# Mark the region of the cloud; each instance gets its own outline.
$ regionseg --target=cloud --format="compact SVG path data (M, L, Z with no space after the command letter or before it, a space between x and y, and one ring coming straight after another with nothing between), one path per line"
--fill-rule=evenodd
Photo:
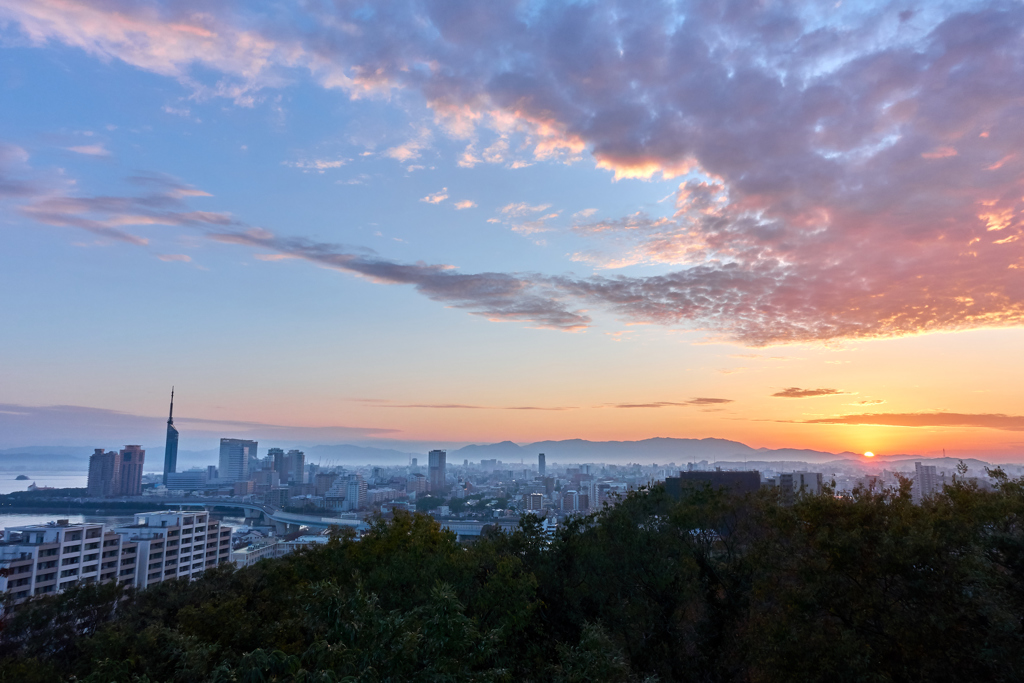
M613 406L616 408L630 409L635 408L651 408L674 407L699 406L707 406L725 404L735 402L731 399L715 398L696 398L681 402L668 402L664 401L636 404L620 404Z
M557 411L576 410L576 407L553 407L531 406L495 406L464 404L431 403L425 404L402 404L376 399L357 399L357 401L374 407L387 408L414 409L470 410L501 410L524 411Z
M510 203L499 209L500 213L510 217L521 217L542 212L550 208L551 204L545 204L532 206L525 202Z
M432 204L438 204L448 199L447 188L442 188L441 191L428 195L420 199L421 202Z
M847 393L843 391L835 389L803 389L796 387L790 387L771 395L774 397L789 398L807 398L823 396L843 395Z
M941 412L931 413L875 413L837 416L804 421L803 424L871 425L872 426L919 427L973 427L1012 431L1024 431L1024 416L1018 416L994 413L988 414L983 413L979 414Z
M450 265L412 264L399 263L381 258L365 249L362 254L335 245L294 237L278 237L260 228L223 232L209 232L213 239L226 243L260 247L277 254L287 255L341 271L365 277L382 284L412 285L422 295L455 308L463 309L492 321L514 321L525 322L537 327L570 331L582 330L590 324L591 318L583 312L568 305L558 287L538 275L485 272L481 273L462 273Z
M163 433L166 416L149 416L102 408L63 405L39 406L0 403L0 448L24 446L28 444L81 446L90 442L110 448L127 443L152 444L151 448L163 448ZM307 440L364 438L398 433L396 429L339 425L311 426L283 425L231 419L217 420L175 415L175 422L187 426L187 432L198 438L213 439L226 435L257 435L259 439ZM167 409L162 404L153 406L154 412Z
M868 399L866 400L860 401L853 404L848 405L877 405L884 404L886 401L882 399Z
M993 0L939 4L902 21L898 5L882 5L869 11L844 2L824 13L809 3L594 2L521 4L497 1L478 6L413 0L375 3L373 13L357 3L311 3L267 17L243 4L219 4L196 14L189 5L69 0L0 1L0 18L39 46L55 41L177 79L205 97L227 97L248 106L265 90L304 76L355 98L405 93L474 144L470 157L481 162L495 135L538 161L584 157L619 180L681 177L672 213L610 221L578 235L600 244L578 251L580 259L611 266L652 263L673 266L672 272L629 277L548 279L544 286L632 321L684 326L754 346L835 339L871 338L1024 324L1024 239L1009 239L1024 232L1024 166L1020 103L1024 97L1024 5ZM404 163L421 155L433 132L426 126L385 154ZM509 153L496 147L492 155L507 161Z
M192 261L191 257L187 255L181 254L158 254L158 259L165 262L183 262L188 263Z
M462 200L455 203L456 210L463 210L476 207L477 205L476 203L470 200Z
M314 171L321 174L330 169L340 168L346 164L348 160L340 159L313 159L311 160L285 161L281 163L288 167L300 169L307 172Z
M74 146L66 148L68 150L80 154L92 156L110 156L111 154L105 147L103 144L96 144L92 145Z

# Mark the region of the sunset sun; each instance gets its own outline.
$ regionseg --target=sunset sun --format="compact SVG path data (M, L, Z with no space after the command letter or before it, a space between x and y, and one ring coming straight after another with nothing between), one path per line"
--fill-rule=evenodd
M872 451L868 451L864 453L865 458L866 457L871 458L875 457L875 455Z

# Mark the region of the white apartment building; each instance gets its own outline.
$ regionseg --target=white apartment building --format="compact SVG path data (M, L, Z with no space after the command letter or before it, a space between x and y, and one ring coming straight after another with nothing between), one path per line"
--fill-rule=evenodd
M216 566L229 560L231 527L223 527L205 511L161 511L134 514L135 523L129 526L113 528L113 532L134 545L136 557L134 582L139 589L167 580L179 578L192 578L209 568Z
M0 545L0 588L0 594L11 594L17 603L34 596L59 592L76 583L117 582L133 585L135 578L136 546L99 523L69 524L67 520L59 520L48 524L7 527Z

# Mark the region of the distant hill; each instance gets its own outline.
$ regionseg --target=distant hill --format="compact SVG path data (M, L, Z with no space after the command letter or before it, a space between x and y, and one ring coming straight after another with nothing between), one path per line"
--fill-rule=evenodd
M487 445L471 445L457 450L449 460L455 462L463 458L472 461L494 458L508 462L534 462L539 453L545 453L548 462L569 463L601 462L616 463L632 462L645 464L654 462L664 464L674 462L678 465L705 460L711 462L727 460L734 461L756 460L769 461L793 461L817 463L846 459L863 459L859 455L847 452L837 454L803 449L755 449L739 442L716 438L694 439L664 438L652 438L638 441L613 441L597 442L579 439L556 441L544 441L520 446L510 441Z
M408 464L410 457L420 458L422 466L427 463L421 461L426 455L419 453L411 453L395 450L342 444L344 445L321 445L304 448L307 463L321 462L324 466L337 465L354 465L375 464L395 466Z

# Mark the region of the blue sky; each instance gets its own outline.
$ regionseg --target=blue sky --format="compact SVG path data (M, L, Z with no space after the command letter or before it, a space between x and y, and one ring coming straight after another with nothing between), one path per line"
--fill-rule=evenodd
M194 424L198 442L280 427L297 440L435 439L442 442L723 435L756 445L875 450L956 448L1017 453L1024 424L1018 347L1024 306L1020 133L1023 10L1013 3L897 4L703 3L468 3L401 2L324 4L1 1L0 9L0 312L7 331L0 340L0 447L74 441L81 424L50 405L105 411L110 424L91 439L149 438L132 416L160 417L170 385L179 386L181 415L224 422Z

